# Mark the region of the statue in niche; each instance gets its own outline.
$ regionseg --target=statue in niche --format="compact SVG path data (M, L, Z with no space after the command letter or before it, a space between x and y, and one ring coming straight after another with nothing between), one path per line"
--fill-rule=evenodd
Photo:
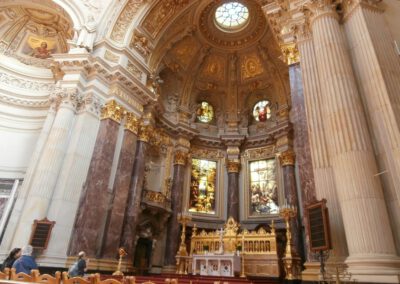
M96 23L93 16L91 14L88 18L88 20L82 28L80 29L77 41L76 42L76 46L79 47L84 48L90 51L92 50L96 35Z

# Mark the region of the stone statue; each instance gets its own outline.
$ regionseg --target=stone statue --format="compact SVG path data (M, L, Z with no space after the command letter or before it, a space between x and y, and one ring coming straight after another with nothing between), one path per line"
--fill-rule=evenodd
M218 232L219 236L219 248L217 252L214 254L218 254L220 255L224 254L224 244L223 239L224 231L222 227Z
M92 51L96 35L96 23L93 16L91 14L88 18L88 20L82 28L80 29L78 38L76 42L76 46L79 47L87 49L88 51Z

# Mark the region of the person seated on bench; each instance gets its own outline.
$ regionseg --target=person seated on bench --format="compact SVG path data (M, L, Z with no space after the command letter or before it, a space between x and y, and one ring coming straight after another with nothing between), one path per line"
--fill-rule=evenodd
M27 245L22 248L21 257L17 259L14 263L12 267L16 269L16 273L18 273L22 272L27 274L30 275L32 269L38 269L38 267L34 259L31 255L33 251L33 247L31 245Z

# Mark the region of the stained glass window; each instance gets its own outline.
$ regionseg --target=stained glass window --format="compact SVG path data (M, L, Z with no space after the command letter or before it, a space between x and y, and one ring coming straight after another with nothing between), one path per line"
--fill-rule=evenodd
M256 103L253 109L253 116L256 121L263 122L270 118L271 117L271 113L270 102L266 100L264 100L257 103Z
M251 204L250 213L253 214L271 214L278 213L277 187L276 182L276 163L275 159L269 159L267 160L262 160L250 162L250 200Z
M216 177L216 171L217 163L213 161L198 159L192 159L191 180L190 191L189 208L189 212L195 212L213 214L215 213L215 199Z
M201 122L207 123L211 121L213 121L212 120L214 116L214 111L212 105L211 105L207 102L201 102L197 110L197 119Z
M233 1L229 2L223 4L216 9L215 16L216 21L220 27L230 29L236 29L241 27L248 21L249 15L248 8L242 4L238 2Z

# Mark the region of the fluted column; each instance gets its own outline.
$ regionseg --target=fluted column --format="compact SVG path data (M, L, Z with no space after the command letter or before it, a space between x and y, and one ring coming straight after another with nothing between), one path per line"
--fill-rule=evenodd
M123 109L114 100L110 100L101 110L101 120L86 181L81 194L78 210L75 220L74 228L70 243L69 255L75 255L82 250L91 257L95 256L99 257L99 253L101 249L102 238L109 201L111 195L111 191L108 187L111 174L111 166L113 161L120 124L122 117Z
M172 210L171 215L168 221L167 230L167 235L164 265L169 269L168 267L174 267L176 263L175 257L178 251L179 246L180 242L180 225L177 219L178 213L182 212L183 208L182 209L183 188L186 169L187 159L187 153L181 150L177 150L175 154L174 163L174 169L172 186L171 191L171 208Z
M127 112L126 117L124 135L122 145L120 152L113 192L114 192L114 196L112 204L111 212L105 233L106 233L103 250L103 256L109 258L115 258L119 247L122 233L124 217L125 213L132 174L135 156L138 131L139 124L134 114Z
M377 159L380 166L381 177L385 186L384 191L394 234L398 253L400 253L400 157L400 61L393 47L393 41L384 19L382 9L377 6L380 1L360 1L354 1L347 8L344 25L350 47L355 73L363 100L369 117L373 136L376 142Z
M239 179L240 165L240 161L235 159L229 159L227 163L228 181L228 190L227 213L227 218L232 217L239 223Z
M289 205L297 208L298 212L300 207L299 202L297 191L296 183L295 170L295 155L294 151L290 149L281 153L280 157L280 163L282 167L285 199ZM299 220L299 215L296 215L296 217L290 219L290 226L292 238L293 246L293 251L294 255L302 256L303 252L302 235L301 228Z
M4 235L2 239L1 247L6 251L10 251L13 247L11 246L14 236L15 231L19 222L26 198L28 194L31 187L30 186L37 168L43 150L55 119L57 110L58 100L56 95L50 97L49 102L50 102L50 106L44 123L38 139L33 153L32 154L22 185L18 193L17 199L15 203L14 208L11 215L6 228Z
M140 125L139 130L138 139L136 147L136 151L132 174L131 182L127 202L124 220L122 240L121 239L121 244L131 257L131 261L133 259L135 247L136 229L141 211L140 203L141 203L145 170L145 163L149 140L153 130L151 126L147 125Z
M306 25L298 27L297 39L298 39L297 45L300 53L304 98L309 132L309 137L315 185L316 197L319 200L326 199L329 213L331 232L332 250L330 255L329 262L343 262L348 255L345 232L341 213L339 203L336 196L336 191L333 170L329 160L326 137L323 124L323 109L320 84L312 37ZM312 261L309 254L307 260Z
M80 104L74 125L71 132L71 136L70 140L57 182L52 200L48 213L48 219L56 222L52 231L52 235L45 253L46 259L54 257L54 262L61 261L67 254L69 240L72 232L75 216L78 208L79 198L82 190L82 186L86 179L95 143L99 125L100 101L94 94L90 93L83 98Z
M323 122L328 143L328 149L334 174L335 183L343 217L348 247L350 256L346 260L352 272L359 275L371 273L367 267L379 264L380 268L379 274L389 273L393 275L398 265L393 238L382 190L380 180L374 176L377 172L377 168L362 103L357 88L344 36L338 22L338 17L334 6L322 1L314 1L309 7L313 13L311 21L317 65L320 77L324 118Z
M61 89L57 95L61 101L53 124L45 144L34 175L31 182L29 192L29 197L26 201L22 210L21 218L14 236L13 247L20 247L28 243L31 232L32 224L35 219L42 219L46 217L62 164L69 141L70 137L70 132L74 119L78 96L78 91L74 88L68 89Z

